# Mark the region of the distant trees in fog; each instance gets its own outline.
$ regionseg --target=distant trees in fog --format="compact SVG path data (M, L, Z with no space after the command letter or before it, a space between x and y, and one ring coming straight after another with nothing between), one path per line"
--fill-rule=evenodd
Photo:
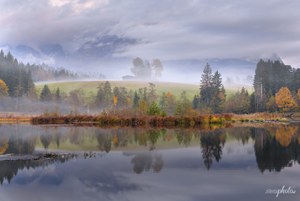
M134 58L132 62L133 63L133 67L131 69L132 74L133 72L134 78L135 79L148 79L148 80L154 77L154 78L158 79L157 78L161 77L163 69L163 66L161 61L159 60L161 59L154 59L150 64L150 61L146 60L142 60L141 58L137 57L138 58Z

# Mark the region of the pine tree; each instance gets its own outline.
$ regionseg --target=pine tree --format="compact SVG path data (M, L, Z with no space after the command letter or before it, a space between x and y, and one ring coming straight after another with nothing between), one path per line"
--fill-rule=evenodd
M133 100L133 108L138 108L140 97L139 97L137 92L135 90Z
M60 90L58 87L55 94L55 101L57 102L61 102L61 99Z
M40 96L40 100L43 101L51 101L52 99L52 95L50 90L48 86L46 85L45 84L41 92Z
M211 105L209 105L212 98L212 70L208 62L204 68L201 79L200 88L200 101L204 106L208 107Z

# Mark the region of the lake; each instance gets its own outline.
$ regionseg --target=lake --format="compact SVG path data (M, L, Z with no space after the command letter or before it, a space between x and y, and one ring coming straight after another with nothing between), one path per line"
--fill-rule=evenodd
M259 124L254 126L248 125L218 129L211 128L199 129L156 129L134 128L109 128L57 126L7 125L1 124L0 132L0 201L17 201L21 200L40 201L58 200L63 201L117 200L140 201L168 201L253 200L300 200L300 125ZM40 153L54 153L69 153L58 158L49 160L24 160L17 157L34 155ZM8 156L14 160L7 160Z

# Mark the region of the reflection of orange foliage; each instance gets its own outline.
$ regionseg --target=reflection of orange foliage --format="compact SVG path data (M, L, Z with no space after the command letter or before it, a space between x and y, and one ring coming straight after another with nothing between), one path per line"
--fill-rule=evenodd
M113 142L114 146L117 146L118 144L118 135L115 133L113 137Z
M5 137L4 139L1 139L0 144L0 155L4 154L8 147L8 141Z
M169 133L170 134L166 134L165 137L166 142L167 141L171 141L173 139L174 135Z
M297 129L296 127L290 126L280 126L280 127L276 129L275 139L276 137L276 139L282 146L287 147L290 143L292 139L292 138L295 133Z

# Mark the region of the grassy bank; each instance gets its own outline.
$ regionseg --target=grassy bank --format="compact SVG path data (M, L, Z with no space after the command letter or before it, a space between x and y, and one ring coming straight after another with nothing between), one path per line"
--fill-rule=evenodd
M130 117L124 116L120 116L104 115L96 116L78 115L74 116L70 115L66 116L45 116L33 117L31 121L34 125L43 124L91 124L105 127L106 126L115 126L136 127L140 126L161 127L195 127L203 125L223 124L232 121L232 115L228 114L223 114L221 115L202 115L194 117L185 117L169 116L165 117L157 116L134 116Z

